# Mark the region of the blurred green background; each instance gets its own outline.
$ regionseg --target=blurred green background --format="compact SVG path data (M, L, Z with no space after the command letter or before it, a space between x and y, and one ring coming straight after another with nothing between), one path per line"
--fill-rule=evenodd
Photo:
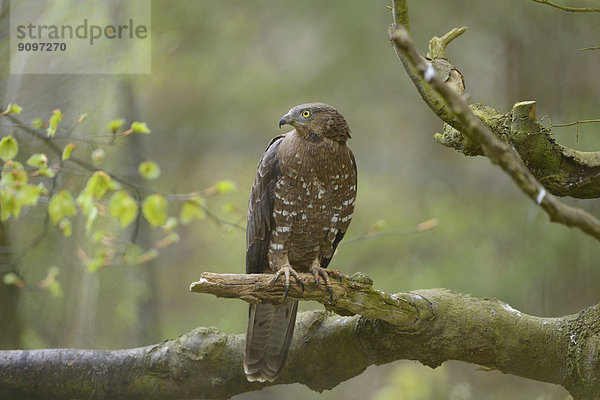
M341 246L331 266L350 274L362 270L373 278L376 288L390 292L443 287L477 296L498 298L528 314L559 317L599 302L600 273L597 242L578 231L554 224L512 184L506 175L483 158L468 158L435 143L431 136L443 126L420 99L389 44L386 31L391 19L387 1L348 0L254 1L153 0L152 5L152 73L148 75L9 75L7 1L2 2L1 38L2 101L23 106L22 120L47 119L53 110L60 107L69 126L84 112L90 116L75 132L81 136L79 154L94 150L84 138L106 132L106 123L117 118L145 121L152 130L151 136L123 138L104 148L108 157L102 167L135 180L139 161L151 159L161 165L162 177L146 185L171 194L199 191L225 178L237 182L238 191L209 199L208 208L222 219L235 222L245 218L247 199L259 158L272 137L280 133L276 123L293 105L318 100L338 107L354 133L350 144L360 169L357 205L347 239L358 237L380 220L381 232L399 232ZM66 240L55 228L15 266L27 286L18 290L15 314L21 348L74 347L113 349L147 345L182 334L198 326L214 326L226 332L244 332L248 307L243 302L190 293L187 288L203 271L244 272L245 231L216 223L209 218L178 229L181 241L163 250L155 261L139 266L108 266L91 275L76 254L92 250L80 227ZM480 1L438 0L409 2L413 38L424 52L431 35L441 36L453 27L467 26L470 30L449 47L448 55L464 75L470 102L481 102L506 113L516 101L537 100L538 117L546 115L555 123L598 118L600 51L579 51L600 44L598 15L566 13L528 0ZM403 361L368 369L364 374L319 395L300 385L278 386L234 397L238 399L510 399L562 399L571 397L560 387L493 372L480 372L477 366L450 361L434 371L415 362ZM0 267L10 265L41 229L45 214L41 206L4 225ZM557 142L583 151L600 150L600 124L580 126L552 130ZM61 297L35 287L52 265L60 267ZM6 121L1 121L2 135L17 134L23 155L40 151L39 143L15 132ZM71 191L85 183L85 170L68 170ZM600 216L598 201L564 200ZM440 222L437 228L414 234L415 225L434 217ZM142 225L140 240L149 244L163 236ZM115 234L115 245L127 243L131 233ZM302 309L320 308L315 304L302 303ZM179 205L172 203L170 211L176 216Z

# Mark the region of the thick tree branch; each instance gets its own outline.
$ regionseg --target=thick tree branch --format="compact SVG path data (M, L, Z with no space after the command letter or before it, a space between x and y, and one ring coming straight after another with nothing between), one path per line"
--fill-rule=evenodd
M402 26L395 23L390 31L390 38L404 66L409 65L407 71L410 77L417 71L419 77L418 81L413 80L418 90L420 85L428 87L427 92L435 92L443 101L443 111L437 112L438 102L432 104L427 98L423 98L438 116L457 129L474 143L480 143L484 153L492 163L497 164L510 176L518 187L541 207L549 216L551 221L557 222L572 227L576 227L600 241L600 221L584 210L566 205L547 192L529 171L515 151L497 138L471 110L462 96L454 89L443 81L435 71L432 65L419 55L407 32ZM394 1L394 9L406 4L401 0ZM447 113L452 114L452 119L446 120Z
M520 376L563 385L578 399L591 398L600 391L600 379L597 375L598 353L593 350L600 347L599 307L591 307L577 314L559 318L540 318L526 315L495 299L480 299L442 289L422 290L391 295L372 289L369 278L359 274L334 285L334 307L347 313L358 312L378 316L394 322L366 318L360 315L342 316L323 311L300 313L287 365L274 383L251 383L246 380L242 366L243 335L225 334L213 328L199 328L176 339L141 348L113 351L60 349L0 352L0 398L21 399L64 398L126 399L224 398L275 384L300 383L316 390L329 389L346 380L363 372L367 367L404 359L417 360L433 368L448 360L461 360ZM283 292L280 284L268 287L269 275L229 275L203 274L199 282L192 284L193 291L209 292L224 297L239 297L249 301L281 301ZM313 292L307 290L302 294L294 289L290 294L295 298L316 300L327 305L330 293L320 287ZM313 277L302 275L308 283Z

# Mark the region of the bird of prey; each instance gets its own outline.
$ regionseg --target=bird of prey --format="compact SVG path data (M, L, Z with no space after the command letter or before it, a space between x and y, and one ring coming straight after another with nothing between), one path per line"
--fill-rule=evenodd
M279 126L290 125L295 129L274 138L261 158L249 200L247 230L246 273L274 273L273 285L281 276L287 292L291 276L305 289L297 272L309 272L314 275L316 289L320 276L332 295L329 275L340 278L340 272L326 269L332 258L352 219L357 189L357 171L354 156L346 143L351 134L345 118L332 106L322 103L308 103L294 107L280 119ZM281 305L265 304L250 304L244 356L244 368L248 381L274 381L285 363L293 334L298 302L287 299Z

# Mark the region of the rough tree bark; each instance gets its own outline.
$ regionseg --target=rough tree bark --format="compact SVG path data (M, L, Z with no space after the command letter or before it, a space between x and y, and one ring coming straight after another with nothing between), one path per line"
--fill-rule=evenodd
M329 389L346 380L363 372L367 367L404 359L417 360L433 368L448 360L461 360L524 377L563 385L577 399L593 399L600 391L597 354L600 347L600 306L593 306L576 314L558 318L541 318L527 315L496 299L481 299L443 289L420 290L406 293L389 294L373 289L371 280L361 273L341 282L334 282L334 302L329 305L329 294L321 285L317 290L301 293L294 287L289 291L292 298L318 301L339 313L363 315L342 316L333 312L315 311L300 314L287 365L274 383L251 383L246 380L242 366L243 334L224 334L214 328L199 328L176 339L141 348L111 351L63 349L0 352L0 398L20 399L65 398L124 399L227 398L239 393L255 390L274 384L301 383L315 390ZM206 273L192 285L191 290L226 297L238 297L250 302L265 301L278 303L284 298L282 285L269 286L270 275L222 275ZM307 286L313 279L311 274L301 274Z

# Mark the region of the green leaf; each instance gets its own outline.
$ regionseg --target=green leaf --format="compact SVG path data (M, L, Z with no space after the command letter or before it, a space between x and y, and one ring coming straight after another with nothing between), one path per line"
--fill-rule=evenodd
M13 214L17 219L20 215L22 205L21 201L17 197L17 196L10 191L3 190L0 194L0 220L3 222L7 220Z
M58 224L58 229L62 232L65 237L70 237L72 233L72 225L71 220L67 218L63 218Z
M48 205L48 212L53 224L57 225L56 224L64 218L76 215L77 211L73 198L69 191L65 189L62 189L51 199Z
M141 122L135 121L131 124L131 129L133 133L137 133L150 134L150 130L147 126L145 122Z
M236 208L235 207L232 203L227 203L222 206L222 210L227 213L231 213L235 212Z
M179 241L180 239L179 235L175 232L170 232L166 237L158 241L153 246L157 249L162 249L170 246L175 243Z
M18 277L15 273L11 272L7 273L3 276L3 283L6 285L11 285L15 283L19 278Z
M44 125L44 122L39 118L35 118L32 122L32 124L33 128L38 129L43 129Z
M18 151L18 145L16 140L10 135L9 135L2 138L0 142L0 158L6 161L11 160L17 155Z
M47 129L47 137L51 137L55 135L58 124L62 121L63 117L63 115L60 110L61 109L57 109L53 111L53 115L50 117L49 121L49 125Z
M142 248L138 245L132 242L129 242L126 247L125 254L123 257L126 264L131 265L136 264L136 260L144 253L144 249Z
M47 288L52 296L52 297L57 298L62 298L63 296L63 291L59 281L55 280L54 279L47 287Z
M104 161L105 157L105 153L103 149L101 148L96 148L92 153L91 157L94 164L94 165L98 166Z
M10 273L6 273L3 277L3 283L6 285L13 285L22 288L25 286L23 281L13 272L8 272Z
M76 200L86 218L86 229L89 233L91 225L96 218L98 213L98 210L93 200L100 200L108 190L116 190L120 188L120 185L116 182L104 171L97 171L89 179L84 190L79 195Z
M98 244L100 243L107 238L108 238L108 234L104 231L97 231L92 234L92 241L94 244Z
M19 162L15 160L11 160L4 165L7 166L13 170L24 170L24 166Z
M88 271L91 273L95 272L103 266L104 264L102 260L96 258L90 261L87 266L88 267Z
M163 195L159 194L154 194L147 197L143 204L142 208L142 212L147 221L153 226L161 226L165 224L167 220L167 200Z
M180 215L180 219L183 225L187 225L195 219L201 219L205 218L206 214L204 210L204 198L199 198L201 199L189 200L184 202L181 209Z
M120 119L113 120L108 123L108 127L111 133L116 134L121 127L122 127L124 123L124 119L120 118Z
M90 186L90 182L94 176L92 176L88 182L85 189L80 193L76 200L77 205L80 207L86 219L85 229L87 233L91 232L92 225L98 216L99 211L94 200L94 189L96 188L93 182ZM106 187L102 193L102 196L106 190ZM98 183L99 187L103 184Z
M98 216L99 212L98 208L94 205L88 210L90 211L86 214L86 220L85 229L87 233L91 233L93 223L94 223Z
M91 211L91 210L94 206L94 202L90 194L89 194L84 191L82 191L76 199L76 202L82 210L83 214L87 216Z
M31 166L38 167L40 167L46 165L48 160L46 155L42 153L37 153L32 155L28 158L28 159L26 163Z
M114 251L110 249L102 249L97 252L95 259L89 261L88 268L89 272L95 272L100 268L106 265L111 261L114 256Z
M94 199L98 200L102 198L107 191L108 190L113 188L112 184L112 179L106 172L102 171L96 171L88 181L84 190L85 193L90 195Z
M37 172L38 175L52 178L55 175L53 170L47 167L47 162L48 160L45 154L41 153L36 153L29 157L27 164L31 166L37 167L39 168Z
M64 161L70 158L73 151L77 146L72 143L68 143L63 150L62 155L62 160Z
M33 206L37 205L40 195L47 192L46 188L42 184L36 185L24 184L18 192L18 195L22 205L25 206Z
M57 279L56 279L60 272L59 268L55 266L51 266L48 272L46 277L40 282L39 281L38 287L42 289L48 290L52 296L58 298L63 296L62 288L60 284Z
M155 179L159 177L161 173L160 167L156 163L149 161L144 162L140 163L139 168L139 172L143 178L150 180Z
M220 194L229 193L235 191L237 188L236 183L230 180L221 180L223 181L219 181L215 184L215 188L217 192L218 193L222 193Z
M20 114L21 110L22 112L22 107L16 104L11 104L13 103L9 104L5 112L7 114Z
M169 217L166 222L162 227L162 229L166 232L170 232L176 228L178 224L178 222L177 218L173 217Z
M15 189L20 186L27 183L28 179L27 173L19 162L15 161L7 161L2 171L1 178L1 183L8 188Z
M55 174L53 170L49 168L45 165L44 165L38 169L38 175L47 177L52 178L56 175Z
M123 228L127 226L134 220L137 215L138 211L138 207L136 202L127 192L122 190L114 193L110 200L109 205L109 211L111 216L119 219L120 223Z

